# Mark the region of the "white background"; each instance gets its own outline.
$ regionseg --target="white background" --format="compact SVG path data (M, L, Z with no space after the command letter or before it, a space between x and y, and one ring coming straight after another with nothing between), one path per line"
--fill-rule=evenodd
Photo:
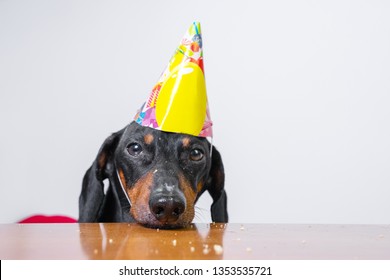
M94 159L100 146L108 135L124 127L143 103L184 33L193 20L199 20L202 25L207 85L211 113L214 124L214 142L221 152L224 160L231 222L288 223L390 223L390 1L102 1L0 1L0 223L15 222L31 214L62 214L77 217L82 177ZM209 222L209 197L199 204L196 221Z
M206 279L215 278L214 271L215 266L217 269L224 268L240 267L243 271L243 267L252 267L253 271L257 271L257 267L270 267L271 274L264 279L280 280L289 279L309 280L313 279L324 280L332 279L336 276L339 279L365 279L388 280L390 275L389 266L390 261L386 260L293 260L180 260L133 260L129 261L119 260L112 261L108 260L103 261L69 260L2 260L2 275L8 280L31 279L52 280L54 274L57 280L66 280L77 277L85 279L127 279L131 278L152 280L157 279ZM125 267L128 269L149 270L158 269L174 271L175 267L179 273L184 273L185 268L187 272L202 269L203 274L186 276L180 275L139 275L135 276L129 275L119 275L119 270ZM238 279L250 279L249 275L243 275L225 276L225 278ZM261 276L261 269L257 277Z

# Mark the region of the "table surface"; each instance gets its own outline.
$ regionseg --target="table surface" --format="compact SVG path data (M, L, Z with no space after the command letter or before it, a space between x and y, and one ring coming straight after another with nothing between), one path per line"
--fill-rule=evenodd
M247 259L290 260L295 259L306 260L310 259L321 260L363 259L368 260L390 259L390 225L317 225L267 224L194 224L185 229L175 230L161 230L146 228L137 224L111 223L92 224L84 223L76 224L0 224L0 259L113 259Z

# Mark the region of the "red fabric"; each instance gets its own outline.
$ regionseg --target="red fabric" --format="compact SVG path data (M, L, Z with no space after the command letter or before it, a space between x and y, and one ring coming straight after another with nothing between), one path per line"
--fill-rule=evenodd
M21 223L75 223L78 221L70 217L58 215L51 216L41 215L35 215L28 217L18 222Z

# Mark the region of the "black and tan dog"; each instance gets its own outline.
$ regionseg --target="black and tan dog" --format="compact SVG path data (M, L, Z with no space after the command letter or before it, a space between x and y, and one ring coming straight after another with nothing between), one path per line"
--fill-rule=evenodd
M211 207L211 215L214 222L228 222L226 194L224 188L224 171L220 153L204 138L182 134L165 132L142 126L133 122L121 130L113 134L105 140L94 162L84 176L81 194L79 200L79 222L137 222L148 227L167 228L174 228L185 227L191 223L195 214L195 204L200 196L207 190L210 194L213 200ZM105 192L103 182L107 178L109 182L108 188Z

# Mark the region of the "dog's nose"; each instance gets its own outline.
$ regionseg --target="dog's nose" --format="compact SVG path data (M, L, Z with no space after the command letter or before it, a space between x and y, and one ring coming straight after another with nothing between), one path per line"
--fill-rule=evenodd
M149 202L149 206L152 214L156 217L157 220L163 223L171 223L176 222L185 210L186 206L185 198L183 192L179 188L177 182L170 177L168 182L166 179L158 185L158 187L153 190L150 196Z
M155 197L150 200L150 207L151 211L158 221L165 223L169 223L177 221L180 216L184 212L185 208L185 200L178 196L165 196L163 195L159 197Z

